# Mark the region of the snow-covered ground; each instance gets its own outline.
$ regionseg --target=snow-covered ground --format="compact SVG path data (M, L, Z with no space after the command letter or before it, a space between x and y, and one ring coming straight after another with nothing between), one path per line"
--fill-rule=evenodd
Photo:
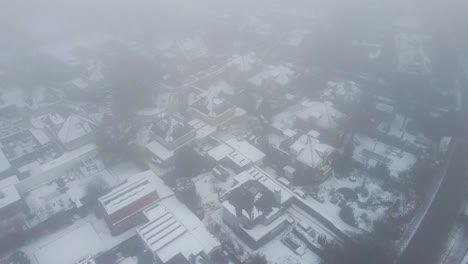
M129 238L135 235L135 231L137 227L131 229L118 236L112 236L103 218L99 219L93 214L89 214L88 216L75 220L73 224L56 231L37 238L29 242L21 248L31 259L31 264L73 263L77 258L81 258L88 254L96 254L112 248Z
M98 248L102 248L103 243L91 224L87 223L49 243L40 247L34 254L37 262L42 264L51 263L74 263L85 256L94 254Z

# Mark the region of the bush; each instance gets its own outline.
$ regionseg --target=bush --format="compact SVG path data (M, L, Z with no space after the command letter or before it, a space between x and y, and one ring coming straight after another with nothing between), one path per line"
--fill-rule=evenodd
M346 223L352 226L356 226L357 224L354 216L354 212L352 208L349 205L345 204L343 206L342 204L341 210L339 214L340 218Z

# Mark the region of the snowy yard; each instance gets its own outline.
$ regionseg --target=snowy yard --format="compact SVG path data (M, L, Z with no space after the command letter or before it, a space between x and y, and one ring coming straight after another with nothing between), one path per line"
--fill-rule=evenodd
M74 263L81 258L85 256L97 253L103 245L103 243L91 224L88 223L77 228L71 232L61 237L42 247L34 254L39 264L62 263Z
M409 199L398 190L384 190L382 187L382 181L371 177L364 172L354 171L350 178L340 178L332 177L324 183L317 187L305 188L310 195L305 199L308 204L344 232L349 234L358 233L365 231L374 232L374 222L376 221L390 217L388 211L396 203L400 204L395 214L404 214L411 211L415 206L415 201ZM343 220L340 216L341 209L339 205L341 199L352 208L356 225L353 226ZM347 195L351 197L344 197Z
M390 175L394 177L399 177L401 173L408 171L416 162L417 158L412 154L397 148L363 135L356 135L354 139L354 151L353 158L358 162L369 168L373 167L379 163L385 163L390 171Z

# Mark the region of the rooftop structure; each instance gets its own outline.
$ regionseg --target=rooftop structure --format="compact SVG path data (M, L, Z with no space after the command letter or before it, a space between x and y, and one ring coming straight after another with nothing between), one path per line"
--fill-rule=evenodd
M91 142L92 137L94 128L94 122L86 117L76 114L71 114L66 111L52 111L46 115L43 119L44 126L48 128L51 134L55 135L60 143L68 150L72 150Z
M174 195L173 191L167 186L164 183L153 171L149 170L135 174L129 178L120 185L116 187L109 193L99 198L99 202L105 215L107 223L110 227L113 234L118 234L130 228L139 224L143 224L146 220L143 214L143 210L154 202Z
M247 165L252 164L261 165L266 155L248 142L244 140L240 141L234 138L233 138L208 151L208 155L218 162L222 160L229 160L233 164L239 169L245 168Z
M223 221L232 228L236 234L240 234L245 243L254 249L258 248L266 243L275 236L287 226L292 223L292 219L285 215L283 211L289 204L293 195L277 182L257 167L253 167L236 176L234 180L235 186L224 194L225 200L223 203Z
M232 87L225 82L221 80L217 85L213 85L209 87L207 91L202 94L201 97L190 106L190 110L195 118L198 118L204 121L210 125L216 126L223 123L235 115L235 111L236 107L230 103L225 99L225 94L233 93Z
M318 137L321 134L314 130L312 130L305 134L301 135L290 147L290 153L296 156L296 159L300 162L314 169L318 169L323 166L324 166L329 156L335 149L329 145L321 143Z
M1 139L0 142L4 154L10 163L15 166L21 166L33 161L37 161L40 163L44 163L61 155L60 151L57 148L52 142L44 131L40 129L28 129Z
M240 141L235 138L232 138L228 140L227 139L226 144L230 147L244 156L253 163L259 166L265 157L267 155L261 151L251 144L245 140L240 140Z
M85 164L89 160L95 159L98 154L97 146L92 144L88 144L72 151L63 153L61 156L41 164L36 162L31 163L28 167L30 175L26 178L21 180L21 182L17 184L18 191L22 194L26 193L31 190L36 188L41 185L48 183L66 174L67 170L81 164Z
M190 142L196 135L194 128L190 124L186 123L180 118L175 116L164 113L159 115L159 119L151 124L151 130L155 138L159 143L163 144L166 148L171 150L175 150Z
M189 121L189 125L193 127L196 131L196 139L202 139L206 138L212 134L216 131L216 127L212 126L208 124L202 120L197 118L196 118Z
M168 166L173 160L174 155L174 151L167 148L156 140L152 140L154 141L149 142L145 147L148 152L153 160L158 163L159 163L164 166Z
M159 197L153 185L147 177L141 177L137 175L130 178L125 182L119 186L115 188L109 193L99 198L99 202L105 213L106 219L113 232L118 232L123 231L138 222L140 217L135 216L139 214L148 206L159 199ZM135 220L131 219L133 218L138 218Z
M174 197L169 197L149 207L144 213L149 222L137 230L137 233L144 242L146 246L153 254L154 259L162 263L166 263L177 258L185 261L189 261L198 257L203 257L207 258L212 251L221 244L210 234L203 224L186 206L182 204Z

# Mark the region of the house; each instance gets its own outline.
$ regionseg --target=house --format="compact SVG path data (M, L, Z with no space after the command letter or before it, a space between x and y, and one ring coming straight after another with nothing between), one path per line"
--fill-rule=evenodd
M68 170L86 162L89 160L94 160L98 155L98 150L96 145L92 144L88 144L69 152L66 152L55 158L42 163L35 161L18 169L23 175L23 179L20 179L20 182L16 184L16 186L21 195L22 195L42 185L49 183L66 174Z
M10 176L10 177L0 180L0 220L3 219L8 218L17 214L27 211L27 207L14 185L19 182L18 178L15 176Z
M44 130L32 128L32 129L25 130L0 139L0 145L6 158L13 167L20 167L29 163L34 162L44 163L48 161L56 158L61 155L61 151L56 144L52 141Z
M189 106L189 111L194 118L198 118L202 120L208 124L214 126L218 126L224 123L236 115L236 107L226 100L225 95L231 93L232 93L232 88L224 82L220 81L217 85L210 86L207 91L203 92L200 96L201 97Z
M195 138L196 134L195 129L188 123L184 122L182 117L165 113L162 113L157 120L150 125L150 129L152 137L166 148L169 150L174 151L187 144L191 142Z
M148 143L147 143L145 147L146 151L149 155L150 156L152 161L162 166L163 167L170 167L172 164L174 160L174 155L175 151L169 149L157 141L155 140L154 140Z
M208 231L204 225L195 214L173 196L163 199L147 208L144 212L148 222L137 230L138 235L144 243L147 250L152 253L155 263L166 264L172 263L175 264L204 263L209 263L211 253L221 245ZM206 261L195 262L198 260L204 260Z
M151 177L157 177L152 173L136 174L120 185L116 187L109 193L99 198L98 200L106 221L113 235L117 235L127 230L132 227L145 222L143 210L160 198L151 180Z
M299 165L298 169L312 169L315 173L315 177L319 180L328 177L332 173L329 156L336 150L332 146L322 143L319 139L320 133L315 130L311 130L307 133L302 135L289 147L290 153L295 159L295 163Z
M276 236L289 225L294 222L284 211L291 203L293 196L287 189L259 168L255 166L235 176L234 181L234 186L223 195L223 220L251 249L256 249L265 244Z
M95 125L93 121L81 115L75 114L69 114L55 111L48 114L45 120L46 125L49 130L51 134L55 135L58 141L63 145L66 150L72 150L92 142L94 134L94 127Z

